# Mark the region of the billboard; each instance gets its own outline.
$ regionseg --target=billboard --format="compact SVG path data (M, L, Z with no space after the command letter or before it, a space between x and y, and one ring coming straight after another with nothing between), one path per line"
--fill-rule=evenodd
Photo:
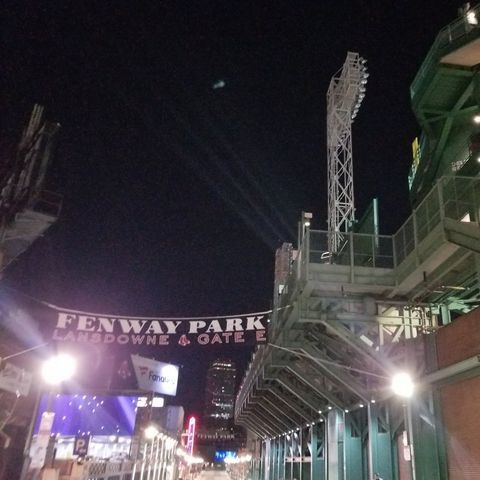
M179 368L178 366L157 361L136 355L131 355L131 358L139 389L166 395L175 396L177 391Z

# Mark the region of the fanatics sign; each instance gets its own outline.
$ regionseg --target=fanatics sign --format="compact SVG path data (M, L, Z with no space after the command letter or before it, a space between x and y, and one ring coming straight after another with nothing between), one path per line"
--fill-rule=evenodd
M140 389L161 394L175 396L177 389L179 371L179 367L171 364L164 363L135 355L131 355L132 362L137 380L138 386Z
M95 314L58 309L51 310L55 317L51 337L53 341L66 342L104 344L139 346L170 346L177 345L183 347L199 345L242 344L250 345L266 343L267 339L266 335L268 319L270 312L262 312L237 316L192 318L183 319L169 318L126 317Z

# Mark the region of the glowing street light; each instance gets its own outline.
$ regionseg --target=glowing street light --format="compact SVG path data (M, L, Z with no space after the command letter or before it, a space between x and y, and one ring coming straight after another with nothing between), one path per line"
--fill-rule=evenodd
M478 25L478 20L475 13L476 12L470 11L466 13L467 22L468 24L473 25Z
M412 379L409 374L404 372L396 373L392 378L391 388L394 393L400 397L409 398L413 395L414 391L414 384Z
M58 354L44 362L41 373L45 382L51 385L57 385L72 378L76 371L77 363L75 358L68 354Z
M151 425L147 427L144 432L145 433L145 437L150 440L154 439L159 433L159 430L153 425Z
M54 356L43 362L41 369L41 375L45 383L54 386L58 386L63 382L72 379L77 369L77 362L75 358L69 354L65 353L61 353ZM24 451L29 452L32 444L34 424L39 412L38 402L31 418ZM52 410L53 404L53 394L51 390L48 392L46 409L42 412L42 420L44 416L52 418L55 416ZM20 478L22 480L26 479L29 469L30 461L30 457L26 456L24 461ZM46 465L50 462L52 455L48 449L40 460ZM46 345L40 345L18 353L19 355ZM38 390L38 400L42 393L42 386Z

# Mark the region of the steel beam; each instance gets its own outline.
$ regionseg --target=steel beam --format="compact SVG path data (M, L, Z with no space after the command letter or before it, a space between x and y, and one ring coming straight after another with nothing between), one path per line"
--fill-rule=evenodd
M312 403L303 397L293 385L287 380L279 378L279 376L277 376L272 378L272 380L275 380L281 385L298 398L301 402L302 403L315 412L318 411L318 406L316 406Z
M315 385L315 379L301 371L295 365L290 365L286 368L293 373L303 382L307 385L307 387L313 390L335 407L343 410L345 407L342 402L333 396L328 392Z
M266 417L269 418L277 424L281 424L280 429L281 427L281 433L287 429L293 428L289 425L289 424L282 420L270 410L266 407L264 405L260 400L259 398L253 399L252 398L252 403L258 407L264 412Z
M322 359L330 362L335 361L331 359L316 348L308 345L302 348L302 349L310 358L313 363L326 375L330 377L335 381L341 384L342 387L347 389L366 402L368 401L368 396L364 388L357 380L354 376L348 373L343 369L330 365L322 364Z
M245 410L245 414L255 417L257 421L261 422L269 433L268 437L272 437L282 433L282 429L280 428L268 418L261 414L257 409L253 410L249 408Z
M283 410L276 404L266 396L262 396L263 400L269 403L270 407L272 408L281 414L285 417L294 425L298 425L302 422L297 419L294 419L287 413Z
M353 333L340 322L323 319L321 322L324 325L336 335L362 355L367 361L372 362L378 367L379 371L384 372L388 375L392 371L393 367L388 360L385 358L380 359L373 350L369 347Z
M268 432L264 430L262 432L262 428L258 425L251 421L247 418L246 417L244 418L240 418L238 422L244 425L258 436L258 437L263 438L267 436Z
M269 390L269 391L293 411L294 411L306 421L310 421L311 420L311 416L307 416L304 412L300 411L298 406L297 406L292 403L278 392L274 389L273 388Z
M268 411L273 415L275 414L279 420L283 418L282 422L288 427L286 428L291 428L295 425L299 425L299 422L289 417L287 413L280 408L273 402L265 396L257 397L256 396L258 404Z
M256 422L251 419L248 413L243 413L239 420L248 425L250 429L256 433L256 434L262 438L266 437L271 435L271 432L267 429L263 423L256 421Z

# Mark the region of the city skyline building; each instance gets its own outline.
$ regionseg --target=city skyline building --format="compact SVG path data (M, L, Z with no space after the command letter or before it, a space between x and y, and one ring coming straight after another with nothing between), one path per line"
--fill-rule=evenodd
M232 360L224 358L217 358L210 366L207 373L205 396L205 411L204 418L206 429L217 430L226 430L233 426L236 379L236 365Z

